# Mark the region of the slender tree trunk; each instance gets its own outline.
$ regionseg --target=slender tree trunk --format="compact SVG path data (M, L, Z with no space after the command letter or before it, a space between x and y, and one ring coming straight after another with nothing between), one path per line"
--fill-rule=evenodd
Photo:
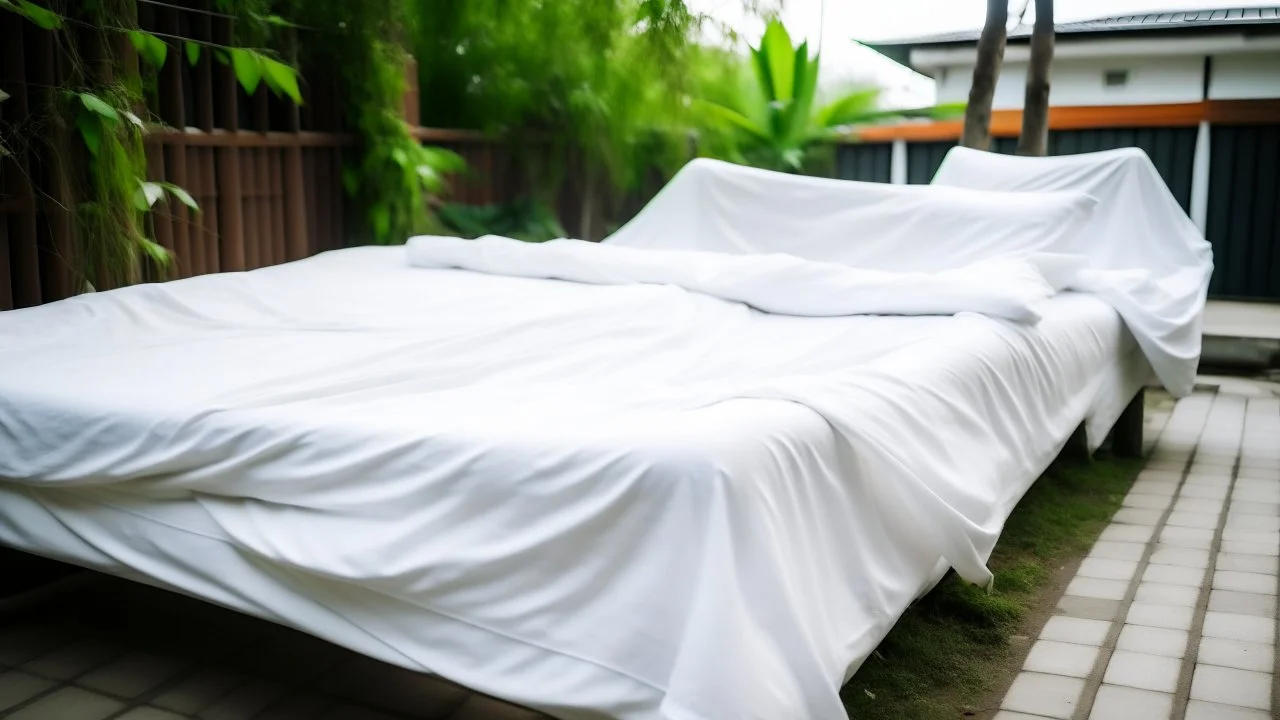
M961 145L986 151L990 145L990 126L993 97L1004 53L1008 15L1007 0L987 0L987 15L977 48L977 58L968 103L966 107L963 133Z
M1031 42L1031 51L1026 86L1021 133L1016 153L1020 155L1043 156L1047 154L1050 83L1049 77L1054 50L1053 0L1035 0L1036 16Z

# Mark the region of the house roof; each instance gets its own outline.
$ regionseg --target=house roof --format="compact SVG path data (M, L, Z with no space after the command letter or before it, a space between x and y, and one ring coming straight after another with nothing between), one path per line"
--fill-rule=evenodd
M1205 30L1226 29L1239 30L1239 26L1280 24L1280 7L1229 8L1116 16L1055 24L1055 33L1059 35L1076 34L1128 33L1179 30ZM883 52L892 48L974 43L979 39L981 29L864 43ZM1033 25L1022 23L1008 31L1007 38L1011 40L1029 39Z

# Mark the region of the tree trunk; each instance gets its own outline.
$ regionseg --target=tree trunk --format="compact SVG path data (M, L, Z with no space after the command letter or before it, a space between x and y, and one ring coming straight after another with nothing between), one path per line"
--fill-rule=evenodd
M1035 0L1036 16L1031 43L1031 52L1026 85L1021 134L1016 152L1020 155L1043 156L1047 154L1050 83L1049 78L1054 49L1053 0Z
M1006 38L1006 25L1008 18L1007 0L987 0L987 15L977 48L977 58L968 103L966 107L963 133L961 145L986 151L990 145L990 125L993 96L1003 57Z

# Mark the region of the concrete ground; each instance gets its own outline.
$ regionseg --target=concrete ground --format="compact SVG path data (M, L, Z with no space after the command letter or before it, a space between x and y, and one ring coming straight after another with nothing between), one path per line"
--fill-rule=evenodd
M1280 716L1280 686L1277 682L1277 599L1280 583L1280 384L1204 377L1203 390L1177 403L1169 417L1153 419L1158 435L1145 469L1061 598L1004 699L996 720L1265 720Z
M1204 334L1212 336L1242 338L1255 338L1280 340L1280 304L1250 303L1215 300L1210 300L1206 306L1203 323Z

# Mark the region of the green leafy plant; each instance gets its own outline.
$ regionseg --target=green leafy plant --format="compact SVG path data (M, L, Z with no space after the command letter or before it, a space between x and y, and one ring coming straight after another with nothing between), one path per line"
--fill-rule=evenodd
M707 147L736 161L771 169L798 172L804 168L814 147L838 137L851 126L905 117L942 117L962 112L962 106L951 105L901 110L878 109L879 88L862 89L845 95L820 107L816 107L819 54L810 55L807 41L796 47L781 21L772 20L768 24L758 46L750 49L749 71L739 71L737 81L729 85L733 90L716 98L698 98L693 104L702 114L709 132Z
M454 203L447 203L438 208L438 215L446 228L463 237L474 238L486 235L496 235L531 242L539 242L566 237L565 231L551 208L530 198L523 198L507 203L477 206Z

